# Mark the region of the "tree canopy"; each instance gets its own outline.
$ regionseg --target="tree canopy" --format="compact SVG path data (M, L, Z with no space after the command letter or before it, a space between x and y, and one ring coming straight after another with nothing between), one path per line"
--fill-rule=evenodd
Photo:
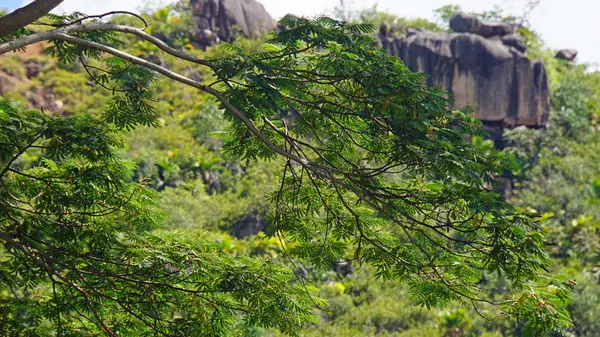
M156 111L160 95L152 87L158 75L210 96L229 126L223 137L225 151L234 158L250 162L269 161L279 169L269 201L270 235L278 239L293 270L296 257L321 270L351 254L353 263L370 265L379 277L406 284L414 304L429 308L456 302L480 310L483 306L525 321L533 329L545 334L571 324L565 308L571 283L546 272L549 261L542 228L537 225L534 214L515 208L498 194L496 178L508 169L518 169L514 157L470 141L484 134L470 110L455 109L445 92L425 87L423 75L412 73L400 60L379 49L372 38L373 24L347 23L327 17L310 19L287 16L278 23L285 28L273 33L262 46L250 49L226 43L216 57L198 57L194 52L172 46L145 31L147 23L136 14L129 25L106 20L109 15L88 16L78 13L65 16L48 14L29 29L20 29L0 37L0 55L48 40L48 53L66 66L78 64L109 97L99 114L79 110L70 117L23 109L5 100L0 105L0 214L0 286L4 315L0 331L7 334L76 336L81 335L135 336L148 335L226 335L255 326L275 328L292 335L315 318L312 309L324 304L305 277L281 264L254 257L234 256L208 240L163 228L164 216L147 181L133 175L134 166L122 157L123 136L145 126L162 127ZM512 291L501 299L489 299L481 291L486 274L504 278ZM207 74L199 81L176 67L154 61L151 56L161 52ZM132 42L144 45L146 53L131 53Z

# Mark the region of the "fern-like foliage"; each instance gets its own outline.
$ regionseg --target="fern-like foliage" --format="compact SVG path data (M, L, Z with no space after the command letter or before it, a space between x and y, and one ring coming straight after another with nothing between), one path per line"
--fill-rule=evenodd
M160 230L164 214L157 208L155 192L132 180L132 165L119 157L118 152L122 145L117 126L84 114L52 118L40 111L19 111L6 101L0 101L0 268L0 334L27 336L139 336L155 334L173 336L220 336L236 334L236 329L251 326L273 327L293 335L303 323L311 320L310 307L312 303L304 288L289 284L293 275L288 269L257 259L233 256L223 252L220 246L197 237Z
M412 73L401 61L379 49L371 36L372 25L349 24L325 17L310 19L287 16L279 23L286 28L274 34L262 51L249 53L232 45L223 45L226 56L208 61L217 81L210 85L217 90L231 128L224 148L237 158L249 160L283 158L278 191L272 195L271 222L276 225L272 233L291 247L289 252L321 269L351 253L356 264L373 264L379 276L409 284L413 302L424 307L442 306L454 300L471 305L491 304L499 311L527 320L530 326L546 334L569 324L569 316L561 306L568 300L568 288L542 272L548 263L543 234L530 214L523 213L504 201L496 191L498 174L513 165L509 157L465 140L471 136L482 136L481 125L468 111L455 110L444 92L425 87L423 75ZM120 131L155 123L154 96L148 88L154 77L152 71L79 45L54 40L48 52L63 62L81 62L95 82L115 94L101 121L84 115L51 118L37 111L19 112L4 101L0 106L0 241L5 249L0 258L0 287L10 308L22 306L30 320L52 322L55 334L128 336L155 335L181 336L234 334L234 316L243 316L245 324L278 328L290 335L311 318L309 295L289 283L291 276L284 268L256 260L232 257L207 244L157 230L162 220L151 191L131 180L130 167L116 155ZM499 273L513 286L514 296L496 303L481 297L479 285L486 273ZM79 39L124 48L115 34L104 32L75 33ZM43 332L18 325L23 319L10 314L1 323L10 334L35 335ZM51 17L59 26L81 17L78 13L71 17ZM27 166L23 159L35 155L40 158ZM90 59L104 67L87 67Z
M497 190L496 177L513 164L510 158L496 151L490 151L468 141L469 136L483 136L480 123L469 110L455 110L444 91L425 87L423 75L412 73L402 61L380 50L369 35L372 26L360 24L351 25L324 17L313 20L288 16L279 23L286 28L273 35L265 52L245 54L229 49L230 57L212 60L212 65L223 84L222 89L231 103L248 117L272 144L290 153L283 167L279 191L273 195L272 222L277 225L273 234L294 245L293 253L320 268L342 259L350 249L356 262L376 265L378 276L408 283L415 303L427 307L444 305L451 301L497 306L499 311L530 320L530 325L544 333L569 324L568 314L561 307L567 299L568 289L558 281L540 278L548 261L543 236L530 215L520 212L503 200ZM227 148L233 155L249 159L274 157L272 147L248 132L247 127L228 109L226 113L233 126ZM479 296L479 284L486 273L498 273L510 281L519 300L493 303ZM539 284L556 284L557 293L537 292Z

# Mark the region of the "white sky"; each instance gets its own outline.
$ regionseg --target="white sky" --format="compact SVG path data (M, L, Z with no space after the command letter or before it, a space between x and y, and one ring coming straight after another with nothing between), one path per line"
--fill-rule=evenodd
M540 0L540 5L530 14L530 22L550 47L555 49L572 48L579 50L579 61L596 64L600 63L600 0ZM499 5L511 13L522 13L526 0L358 0L348 1L356 9L367 7L377 4L380 10L386 10L399 16L432 18L432 10L448 4L457 4L467 11L481 11L494 9L494 5ZM259 0L273 17L277 18L289 13L308 16L330 12L338 4L340 0ZM68 12L77 10L89 14L99 13L111 10L135 10L148 1L140 0L66 0L60 7ZM151 0L152 3L166 3L172 0Z

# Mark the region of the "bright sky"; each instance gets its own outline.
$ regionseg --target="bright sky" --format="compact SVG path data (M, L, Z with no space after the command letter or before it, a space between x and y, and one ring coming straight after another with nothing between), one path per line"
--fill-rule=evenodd
M541 0L539 6L530 14L530 21L533 27L538 31L549 46L555 49L572 48L579 50L579 61L589 63L600 64L600 20L598 16L600 9L600 0ZM495 4L513 13L521 13L527 0L359 0L351 1L345 0L354 8L369 7L377 3L380 10L386 10L399 16L432 18L432 10L448 4L457 4L467 11L481 11L493 9ZM307 16L328 13L338 4L340 0L259 0L273 17L280 17L288 13ZM77 10L89 14L99 13L111 10L135 10L149 0L66 0L60 7L68 12ZM0 7L16 8L24 0L0 0ZM173 0L150 0L151 3L166 3Z

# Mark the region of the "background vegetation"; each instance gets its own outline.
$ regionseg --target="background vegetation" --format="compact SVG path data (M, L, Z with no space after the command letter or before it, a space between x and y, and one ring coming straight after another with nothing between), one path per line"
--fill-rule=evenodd
M256 228L272 235L274 226L267 221L267 197L278 189L276 176L283 162L242 160L223 150L224 132L230 125L215 103L188 87L160 78L150 85L157 94L155 107L158 127L142 126L127 134L122 149L124 160L131 163L133 182L142 178L158 197L158 208L165 213L167 227L181 233L191 242L195 239L211 243L211 247L229 256L257 258L267 257L271 260L292 264L296 277L296 284L307 284L318 289L318 295L329 301L314 311L320 319L305 326L301 333L305 336L427 336L451 337L466 336L496 337L505 336L534 336L535 332L520 322L506 319L491 308L477 309L455 303L430 309L414 306L410 299L408 288L395 282L376 278L374 268L347 261L321 270L298 258L291 258L277 238L254 232ZM546 233L547 249L552 258L551 271L577 281L569 309L574 325L556 336L600 336L600 235L600 131L600 74L588 71L585 65L573 65L557 60L535 33L534 27L525 27L520 32L529 43L529 56L543 58L550 75L552 91L552 108L549 128L542 130L515 129L505 131L509 145L505 150L518 165L508 174L513 180L510 202L518 208L535 213L541 226ZM12 89L3 95L19 110L29 106L31 101L27 94L50 88L55 101L61 101L63 116L86 110L99 118L103 112L98 108L110 101L110 93L90 81L85 68L65 64L45 55L30 56L11 55L2 57L0 71L20 80ZM185 6L180 5L144 14L152 21L151 31L178 47L187 48L190 53L204 57L225 55L226 51L216 48L204 52L192 49L187 38L190 23ZM440 31L447 30L448 13L457 10L456 6L449 6L436 11L440 20L408 19L373 9L357 13L340 7L334 14L348 21L354 20L372 23L392 23L405 27L419 27ZM131 55L142 55L199 79L209 76L174 58L159 56L154 47L132 38L126 44ZM486 274L481 284L485 295L492 299L505 297L509 286L506 280L494 274ZM30 313L9 312L0 317L0 324L21 324ZM249 336L276 336L280 333L270 329L254 328L235 332ZM39 63L40 75L27 80L27 58ZM256 50L261 41L238 40L235 45L243 50ZM44 321L22 327L26 333L43 335ZM0 313L14 298L7 291L0 294ZM501 9L479 14L487 18L515 19L503 16ZM40 158L33 153L23 159L22 167L34 165ZM482 147L491 145L479 137L472 141ZM132 19L116 16L113 21L125 23ZM225 257L223 263L233 263ZM252 235L247 236L248 226Z

